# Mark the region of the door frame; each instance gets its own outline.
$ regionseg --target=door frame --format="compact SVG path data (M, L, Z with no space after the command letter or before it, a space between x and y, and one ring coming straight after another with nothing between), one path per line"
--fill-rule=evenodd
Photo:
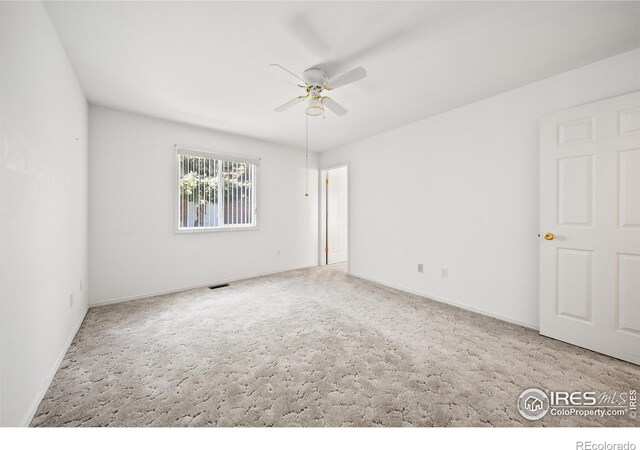
M319 191L318 202L318 228L319 232L318 245L318 265L322 266L326 266L326 255L324 251L326 236L326 188L324 180L328 171L346 167L347 171L347 241L347 273L351 273L350 267L351 263L351 183L350 164L349 160L320 167L318 172L319 176L318 181L318 187Z

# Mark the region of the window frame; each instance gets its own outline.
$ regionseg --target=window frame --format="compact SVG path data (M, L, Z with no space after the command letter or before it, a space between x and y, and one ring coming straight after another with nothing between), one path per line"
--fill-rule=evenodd
M173 179L174 201L174 212L173 217L174 227L174 234L179 234L240 231L252 231L259 230L258 223L259 208L258 193L259 168L261 159L234 155L208 150L199 149L175 144L173 153L174 163ZM255 166L253 181L253 195L252 199L253 219L253 225L239 225L235 224L212 227L199 227L181 228L180 221L180 156L192 156L239 163L251 164Z

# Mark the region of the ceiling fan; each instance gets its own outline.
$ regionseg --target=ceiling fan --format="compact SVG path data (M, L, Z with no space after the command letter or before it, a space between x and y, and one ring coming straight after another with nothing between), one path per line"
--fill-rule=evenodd
M305 90L305 94L297 97L275 109L276 112L283 112L300 103L306 100L307 104L305 111L308 116L322 116L324 119L324 106L340 117L349 112L343 107L329 97L322 95L323 91L332 90L360 80L368 76L366 71L363 67L358 67L329 80L328 74L320 68L312 68L305 70L300 77L279 64L272 64L268 67L277 67L287 72L303 83L305 83L297 85Z

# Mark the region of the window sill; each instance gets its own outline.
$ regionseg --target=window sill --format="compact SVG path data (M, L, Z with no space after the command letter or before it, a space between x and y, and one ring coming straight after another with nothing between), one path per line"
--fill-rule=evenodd
M181 234L204 233L232 232L243 231L258 231L260 227L256 226L248 226L244 227L228 227L204 228L180 229L176 229L173 234Z

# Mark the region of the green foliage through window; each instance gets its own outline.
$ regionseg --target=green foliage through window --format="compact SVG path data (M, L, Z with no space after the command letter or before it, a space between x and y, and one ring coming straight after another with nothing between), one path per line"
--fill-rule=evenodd
M255 189L256 165L247 163L182 154L179 154L179 229L246 227L255 226Z

